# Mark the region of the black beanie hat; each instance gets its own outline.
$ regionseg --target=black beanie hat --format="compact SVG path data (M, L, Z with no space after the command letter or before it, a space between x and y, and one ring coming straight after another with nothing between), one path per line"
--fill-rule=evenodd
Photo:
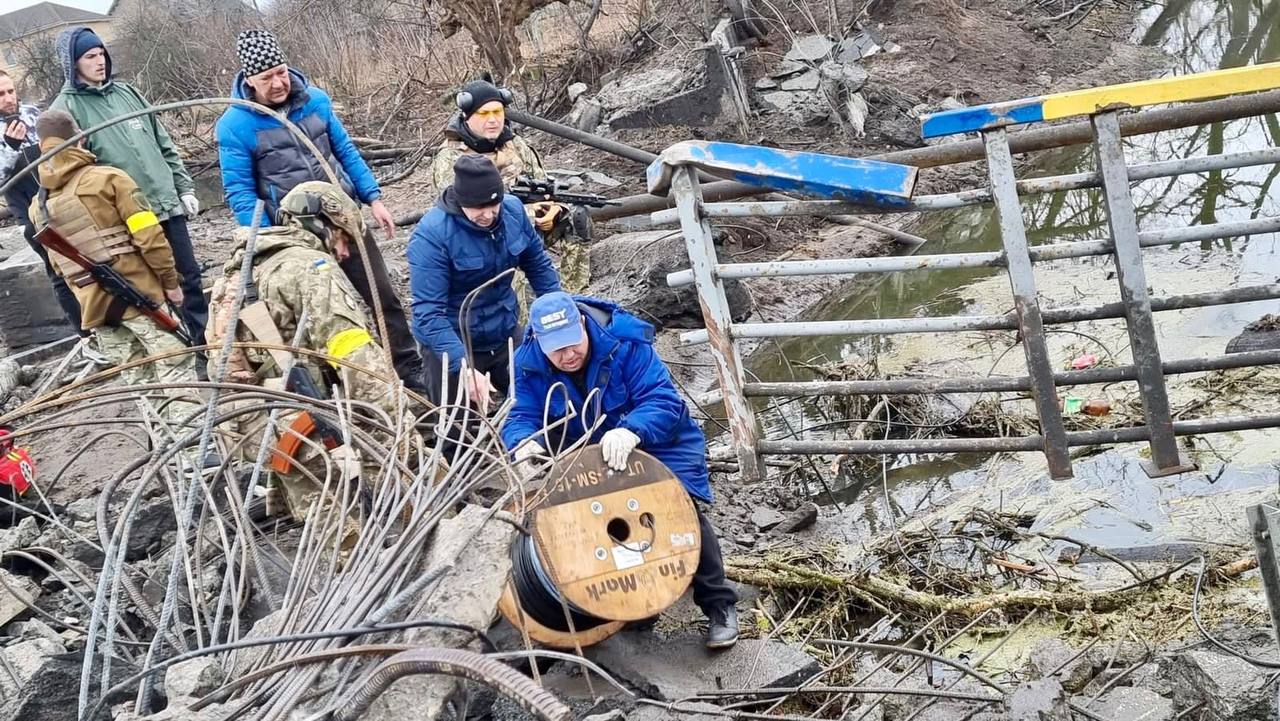
M509 103L510 93L502 90L492 83L484 80L476 80L466 84L458 94L458 105L464 118L470 118L472 114L481 107L490 102L495 101L501 102L505 106Z
M493 162L481 155L473 154L463 154L454 164L454 176L453 190L454 196L460 206L473 208L487 206L501 201L504 194L504 186L499 172Z

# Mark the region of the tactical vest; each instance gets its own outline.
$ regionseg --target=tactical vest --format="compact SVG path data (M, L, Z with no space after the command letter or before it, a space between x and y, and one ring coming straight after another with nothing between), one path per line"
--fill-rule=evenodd
M55 227L74 248L94 262L113 263L116 257L138 253L126 224L120 223L104 228L98 226L89 208L76 192L84 173L95 166L90 165L82 168L74 173L57 196L40 204L42 212L46 215L45 222ZM91 275L74 262L55 251L50 251L49 256L52 263L63 277L78 287L83 287L93 282Z

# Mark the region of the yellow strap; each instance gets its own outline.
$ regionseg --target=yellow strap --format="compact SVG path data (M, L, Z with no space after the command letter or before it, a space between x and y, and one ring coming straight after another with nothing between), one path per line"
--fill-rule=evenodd
M327 353L334 358L342 359L350 355L360 348L372 342L372 338L368 331L362 328L352 328L338 333L330 338L327 343ZM330 365L336 368L338 364L330 361Z
M141 211L130 216L126 221L129 232L135 234L145 229L159 224L159 220L153 211Z

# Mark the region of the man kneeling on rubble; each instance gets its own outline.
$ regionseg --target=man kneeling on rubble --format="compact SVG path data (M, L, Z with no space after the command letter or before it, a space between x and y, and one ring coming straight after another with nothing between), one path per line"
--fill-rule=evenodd
M340 188L325 182L300 183L281 200L275 225L258 230L250 280L236 330L236 340L282 346L291 345L325 355L326 359L303 353L294 357L282 348L234 348L227 362L228 381L266 386L315 397L337 382L347 399L373 404L394 419L401 417L397 406L399 385L389 355L370 333L370 321L352 284L337 263L357 251L350 246L364 237L365 230L359 208ZM320 418L296 412L281 418L282 432L270 460L274 478L268 491L268 513L274 513L281 485L288 510L300 522L324 491L321 480L335 475L324 470L330 461L336 464L339 484L356 475L360 465L342 443L341 434ZM250 230L237 229L237 244L212 292L207 338L210 345L220 349L227 331L231 307L237 291ZM215 375L221 353L210 351L209 376ZM285 379L283 373L286 366L293 369ZM328 457L317 449L328 447ZM369 464L383 459L365 459Z
M613 470L624 471L631 451L639 448L653 455L673 472L694 500L702 539L700 558L693 580L693 599L710 621L706 642L707 648L720 649L735 645L738 635L735 593L726 580L718 538L701 505L713 502L702 432L694 422L669 373L652 346L654 327L608 301L554 291L538 298L530 305L530 323L523 342L514 354L515 374L514 404L503 427L501 437L517 462L577 443L586 428L597 428L588 442L599 443L605 460Z

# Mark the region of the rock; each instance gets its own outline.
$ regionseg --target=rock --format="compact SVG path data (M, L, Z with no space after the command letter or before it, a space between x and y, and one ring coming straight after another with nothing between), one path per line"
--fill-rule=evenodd
M711 704L695 702L680 703L680 712L675 716L669 709L648 705L640 705L636 709L626 716L626 721L671 721L673 717L678 718L682 721L722 721L724 717L722 708Z
M1048 678L1024 683L1012 691L1006 699L1007 717L1008 721L1073 721L1073 715L1068 703L1067 695L1062 686L1056 679Z
M1037 643L1030 652L1029 663L1033 674L1042 677L1049 677L1052 673L1069 693L1078 693L1087 685L1093 676L1096 654L1088 652L1075 659L1079 652L1058 639L1050 638ZM1054 673L1060 666L1061 670Z
M87 522L91 522L95 521L97 512L98 498L96 497L82 498L68 504L65 508L66 514L76 521Z
M44 639L34 639L6 648L1 652L18 677L20 692L11 693L13 680L8 673L0 672L0 686L4 686L5 710L9 715L4 718L26 721L64 721L75 716L68 711L77 708L83 653L65 653L62 646ZM112 678L121 679L137 672L136 667L116 657L112 662ZM100 694L99 676L94 674L90 688L90 698L97 698ZM108 698L108 703L115 703L130 697L129 691Z
M1172 721L1175 717L1174 705L1171 701L1146 688L1124 686L1112 689L1096 701L1089 705L1089 709L1104 718L1126 721Z
M817 62L827 57L836 45L830 38L824 35L811 34L796 38L790 50L784 55L784 59L794 61Z
M798 125L810 125L827 119L828 108L823 99L815 92L797 92L773 91L762 94L759 98L764 110L776 112L789 116Z
M582 176L590 183L608 189L612 189L621 186L621 182L603 173L595 171L583 171Z
M1270 673L1235 657L1199 650L1193 650L1160 659L1161 670L1172 684L1175 707L1187 708L1205 701L1206 718L1236 721L1268 721L1271 717L1274 700L1274 689L1270 679Z
M773 529L773 534L792 534L810 528L816 523L819 513L818 505L808 501L786 515L785 519Z
M773 79L778 80L793 76L810 70L812 66L808 64L800 62L788 60L784 60L778 64L774 71L769 77Z
M41 533L36 519L30 515L20 521L17 526L0 530L0 554L26 549L35 543Z
M704 324L696 289L693 285L677 288L670 288L666 282L666 274L688 268L689 262L683 238L678 232L659 230L614 235L590 246L592 281L591 292L601 297L607 297L627 308L642 318L665 328L703 328ZM737 280L726 280L724 285L733 320L741 321L750 316L752 309L751 299L745 288Z
M225 675L220 665L210 657L198 657L177 664L165 670L164 685L166 696L171 699L182 697L202 697L222 685L225 679Z
M575 104L567 119L567 125L586 132L594 132L600 124L603 117L603 106L596 100L587 100L584 95Z
M575 82L568 86L567 91L570 102L576 102L578 98L587 92L589 86L585 83L579 82Z
M846 93L852 93L858 91L866 84L868 77L867 72L858 66L832 61L827 61L820 66L819 73L824 81L829 81L833 83Z
M783 514L776 510L765 507L761 507L752 512L750 519L753 524L762 531L767 531L781 524L786 518Z
M488 628L496 617L498 600L510 574L511 565L509 549L516 531L511 525L489 518L490 510L469 504L454 517L440 522L420 573L427 574L454 564L437 583L426 590L407 612L408 618L432 618L457 622L476 628ZM449 701L461 690L465 680L446 676L410 676L398 681L379 696L361 718L367 721L415 721L438 718ZM423 628L406 633L407 642L416 646L461 647L476 643L470 634L437 628Z
M8 623L28 611L27 603L20 599L7 589L12 589L28 601L34 602L40 595L41 591L35 582L26 577L12 574L0 568L0 581L4 581L0 588L0 626Z
M616 677L635 687L645 695L662 700L677 700L707 689L726 688L753 688L797 685L819 670L818 662L796 647L776 641L742 639L732 649L715 653L708 652L701 636L685 636L663 639L646 632L623 632L585 651L588 658L601 665Z
M173 508L168 496L164 495L150 500L143 500L134 515L126 553L126 561L137 561L160 549L164 545L165 535L176 531L178 509ZM167 574L169 568L166 563L163 572ZM109 519L114 520L115 514L108 514Z
M762 78L754 84L755 90L773 90L778 88L779 84L774 80L770 78Z
M820 81L820 76L816 71L811 70L785 80L781 84L782 91L810 91L815 90L819 87Z
M34 618L24 622L12 622L7 629L9 635L28 640L41 639L63 646L64 639L59 633L39 619Z
M683 68L675 66L667 65L643 72L626 75L605 85L595 96L595 101L610 113L618 110L644 107L666 99L688 85L689 81Z

